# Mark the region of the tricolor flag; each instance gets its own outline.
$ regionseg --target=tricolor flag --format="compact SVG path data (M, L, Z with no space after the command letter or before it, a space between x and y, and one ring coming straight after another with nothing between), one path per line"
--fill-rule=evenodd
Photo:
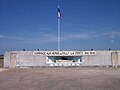
M59 19L61 17L61 13L59 5L58 7L58 17Z

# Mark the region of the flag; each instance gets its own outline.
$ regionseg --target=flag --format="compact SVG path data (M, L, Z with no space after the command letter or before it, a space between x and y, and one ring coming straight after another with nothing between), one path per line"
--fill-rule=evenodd
M58 17L59 19L61 17L61 13L59 5L58 7Z

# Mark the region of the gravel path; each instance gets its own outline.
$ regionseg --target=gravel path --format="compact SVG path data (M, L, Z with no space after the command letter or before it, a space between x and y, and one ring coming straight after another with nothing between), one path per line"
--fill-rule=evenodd
M27 68L25 69L12 69L2 72L0 72L0 90L120 90L120 68L33 68L31 69Z

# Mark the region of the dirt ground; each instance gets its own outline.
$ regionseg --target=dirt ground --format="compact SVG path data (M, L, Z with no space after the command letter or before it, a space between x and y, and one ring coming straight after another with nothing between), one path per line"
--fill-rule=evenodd
M22 69L11 69L3 71L4 70L0 70L0 90L120 90L120 68L26 68Z

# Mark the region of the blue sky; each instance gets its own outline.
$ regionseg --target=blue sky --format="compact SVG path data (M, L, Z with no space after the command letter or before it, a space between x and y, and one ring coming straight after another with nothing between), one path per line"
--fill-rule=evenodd
M36 49L45 50L57 50L57 9L58 3L59 3L62 14L61 21L61 50L83 50L98 49L96 50L103 49L120 49L120 0L58 0L7 0L0 0L0 54L4 53L5 51L18 50L26 49L27 50L38 50Z

